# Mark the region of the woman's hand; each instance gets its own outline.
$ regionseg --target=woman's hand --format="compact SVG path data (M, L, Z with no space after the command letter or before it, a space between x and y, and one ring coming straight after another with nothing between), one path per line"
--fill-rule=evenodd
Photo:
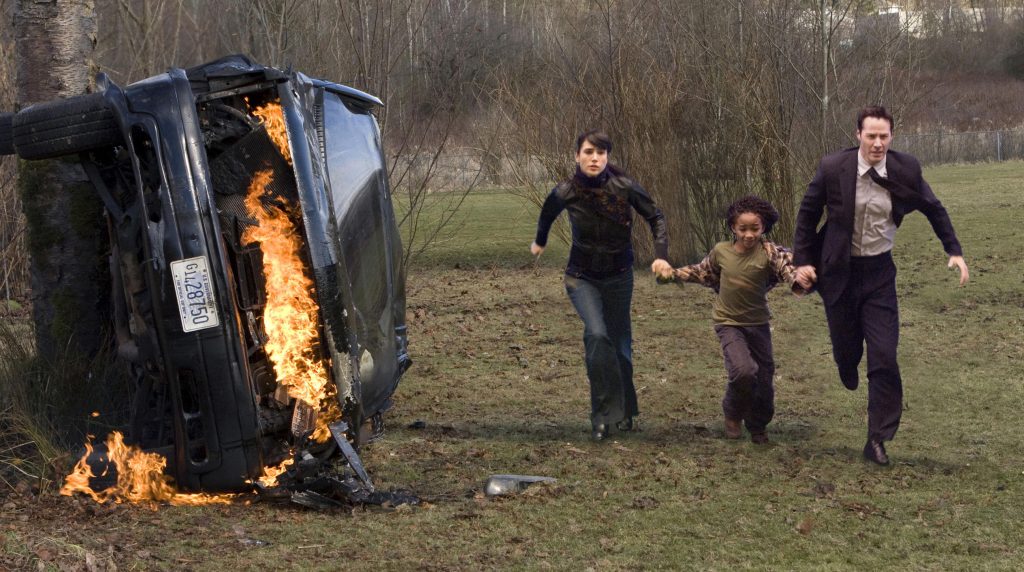
M655 259L651 266L651 270L658 278L665 279L671 279L673 275L673 269L670 263L663 259Z
M538 258L542 254L545 249L545 247L537 245L536 242L532 242L530 248L531 253Z

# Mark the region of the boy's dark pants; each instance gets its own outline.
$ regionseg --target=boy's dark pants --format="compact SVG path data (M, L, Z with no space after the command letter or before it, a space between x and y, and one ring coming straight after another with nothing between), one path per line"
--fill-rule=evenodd
M720 340L729 381L722 404L724 414L728 419L743 420L750 434L764 433L767 425L774 416L774 393L773 378L775 369L772 346L770 324L754 326L734 326L717 324L713 327Z

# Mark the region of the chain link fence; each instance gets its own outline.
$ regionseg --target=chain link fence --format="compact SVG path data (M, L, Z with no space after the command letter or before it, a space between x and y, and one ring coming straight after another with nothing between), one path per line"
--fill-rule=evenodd
M1024 130L1003 130L954 133L929 133L895 134L892 145L894 149L912 154L924 165L1015 160L1024 159Z

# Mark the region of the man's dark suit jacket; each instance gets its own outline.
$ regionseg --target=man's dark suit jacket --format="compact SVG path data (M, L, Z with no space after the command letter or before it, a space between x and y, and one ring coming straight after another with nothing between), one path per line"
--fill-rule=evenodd
M811 265L815 267L818 279L816 286L826 304L833 304L839 299L849 279L859 149L855 147L826 156L821 161L816 174L809 185L797 215L794 243L794 266ZM887 152L886 165L888 183L884 185L890 192L892 200L892 217L898 228L906 214L919 210L926 216L948 256L963 254L947 212L923 178L919 162L911 155L891 150ZM819 230L818 225L823 213L827 212L826 224Z

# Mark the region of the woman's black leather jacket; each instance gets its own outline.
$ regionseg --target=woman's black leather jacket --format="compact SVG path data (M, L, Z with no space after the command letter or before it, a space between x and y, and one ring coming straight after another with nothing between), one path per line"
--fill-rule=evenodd
M631 241L632 217L629 206L648 222L652 231L656 258L666 259L668 254L668 239L666 222L662 213L655 205L651 197L638 183L625 176L608 176L604 184L596 188L588 188L571 179L558 184L548 196L541 210L535 243L545 247L550 227L563 209L568 211L572 232L572 245L566 272L574 276L597 279L624 272L632 266L634 258Z

